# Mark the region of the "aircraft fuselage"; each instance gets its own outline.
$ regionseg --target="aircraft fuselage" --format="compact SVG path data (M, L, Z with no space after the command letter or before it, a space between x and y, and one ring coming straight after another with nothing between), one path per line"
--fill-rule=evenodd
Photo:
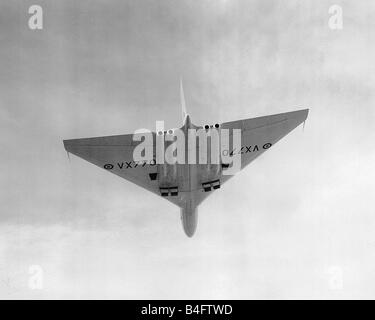
M205 191L202 188L202 184L210 181L220 181L221 171L221 166L218 164L189 164L187 160L184 164L168 164L166 163L158 165L158 177L161 193L163 196L163 189L167 190L164 196L181 208L181 219L184 231L188 237L192 237L196 231L198 215L198 206L203 200ZM187 115L182 128L185 138L185 154L187 158L189 153L188 134L188 130L199 128L192 124L189 115Z

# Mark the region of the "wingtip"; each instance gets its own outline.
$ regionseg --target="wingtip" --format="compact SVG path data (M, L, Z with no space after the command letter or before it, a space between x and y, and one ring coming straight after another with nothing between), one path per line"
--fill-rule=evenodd
M67 142L66 144L67 140L63 140L62 143L63 141L64 148L67 153L67 156L70 163L70 152L67 147Z
M304 108L306 109L302 109L295 111L300 115L301 115L303 120L301 121L305 121L307 119L309 112L309 108Z
M69 152L67 148L67 140L63 140L64 149L68 152Z
M304 110L306 114L305 118L305 122L307 118L310 110L311 109L307 108L305 109Z

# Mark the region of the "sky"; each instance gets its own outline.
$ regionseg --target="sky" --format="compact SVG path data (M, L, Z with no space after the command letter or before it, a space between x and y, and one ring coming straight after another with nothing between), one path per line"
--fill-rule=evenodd
M0 2L0 178L0 299L78 299L82 298L129 299L375 299L375 214L371 201L374 191L375 51L375 3L370 0L356 1L270 0L134 1L68 0L34 1L6 0ZM183 77L187 108L194 124L216 123L308 108L310 112L305 127L297 128L200 204L197 234L191 239L186 237L181 226L179 208L159 197L72 155L68 158L61 141L65 139L131 133L140 128L155 129L155 120L164 120L167 128L180 126L179 78ZM28 9L33 3L43 7L43 30L30 30ZM335 4L343 8L343 30L332 30L329 26L329 8Z

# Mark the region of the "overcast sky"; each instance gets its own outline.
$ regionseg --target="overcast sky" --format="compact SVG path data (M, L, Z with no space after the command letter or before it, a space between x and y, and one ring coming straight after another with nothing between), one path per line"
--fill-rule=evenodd
M52 0L25 1L7 0L0 3L0 188L0 298L214 298L218 299L283 298L375 298L375 214L372 202L374 195L375 1L257 0L148 1ZM183 76L187 107L195 124L213 123L309 108L310 112L305 128L299 127L208 198L199 208L198 231L192 239L187 238L181 226L179 208L159 197L72 155L69 160L62 144L63 139L131 133L138 128L155 128L155 120L165 120L167 128L180 126L179 76ZM44 10L44 30L33 31L28 28L28 7L37 2ZM330 30L328 9L333 4L341 4L344 14L344 30ZM43 269L43 290L32 290L28 284L32 264Z

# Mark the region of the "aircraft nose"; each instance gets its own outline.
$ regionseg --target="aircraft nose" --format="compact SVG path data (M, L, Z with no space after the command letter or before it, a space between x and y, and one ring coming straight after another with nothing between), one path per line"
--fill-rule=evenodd
M197 208L192 208L189 206L186 207L181 209L181 215L183 227L185 234L190 238L194 235L197 228Z
M184 230L186 235L190 238L192 238L195 233L196 229L197 228L192 227L194 228L189 227L191 228L186 228L185 226Z

